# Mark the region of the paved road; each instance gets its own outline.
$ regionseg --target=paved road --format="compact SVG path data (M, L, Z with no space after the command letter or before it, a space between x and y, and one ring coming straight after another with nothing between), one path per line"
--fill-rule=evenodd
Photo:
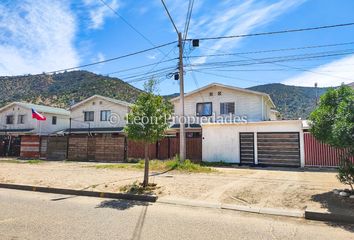
M354 239L354 226L344 225L331 226L325 223L289 218L264 216L223 210L196 208L163 204L159 203L149 204L127 201L112 200L84 197L80 197L0 189L0 240L15 239L43 239L47 240L56 239L145 239L229 239L309 239L313 240L336 239Z

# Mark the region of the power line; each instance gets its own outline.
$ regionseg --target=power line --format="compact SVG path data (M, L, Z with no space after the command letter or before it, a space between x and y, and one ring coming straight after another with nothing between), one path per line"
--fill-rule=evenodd
M107 7L125 23L138 34L143 38L151 45L155 47L155 44L142 33L130 23L117 11L113 8L107 3L103 0L99 0ZM166 53L161 52L164 54Z
M189 27L192 14L193 10L194 2L194 0L189 0L189 3L186 19L184 33L184 40L183 44L185 45L185 40L187 39Z
M271 35L288 33L301 32L305 31L309 31L325 29L341 27L346 27L354 25L354 22L349 22L351 23L346 23L331 25L327 25L314 27L306 28L292 29L277 31L267 32L248 34L235 35L225 36L211 37L197 38L200 40L212 40L225 39L236 38L249 37L267 35ZM186 39L189 40L194 40L192 39Z
M91 63L78 66L74 67L67 68L53 71L49 72L45 72L48 74L51 74L59 72L74 70L76 69L83 68L95 65L109 62L124 58L136 55L143 53L163 47L176 43L176 41L175 41L160 45L154 47L139 51L131 53L116 57L104 60Z
M213 54L199 55L189 56L189 58L212 57L219 56L228 56L244 54L251 54L268 53L275 52L290 51L299 50L312 49L319 48L332 47L348 45L353 45L354 43L354 42L346 42L344 43L339 43L320 45L315 45L299 47L285 48L275 49L263 50L244 52L229 53Z
M170 13L164 1L165 0L161 0L162 3L166 12L167 13L170 20L177 34L179 32L176 26Z

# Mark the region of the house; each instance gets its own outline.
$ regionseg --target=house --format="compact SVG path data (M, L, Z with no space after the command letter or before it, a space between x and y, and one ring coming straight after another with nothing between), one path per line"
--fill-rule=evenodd
M70 107L71 114L70 117L71 122L70 127L63 131L62 134L69 136L68 159L73 160L83 160L88 161L92 160L99 161L122 161L126 159L126 139L123 133L123 129L126 123L125 116L129 111L131 104L126 102L98 95L94 95Z
M110 133L115 132L121 132L126 123L125 118L126 115L129 111L131 104L123 101L98 95L94 95L74 105L70 108L71 114L71 133L80 132L99 132L101 133L106 132Z
M255 122L272 120L276 120L277 111L274 110L275 106L271 98L268 94L218 83L213 83L185 94L185 114L188 122L186 131L200 131L202 118L210 122L215 122L226 119L230 116L241 121ZM170 100L174 107L175 115L180 115L180 98L177 97ZM170 128L175 129L179 129L179 122L176 121L174 125Z
M69 125L70 112L64 109L45 106L28 103L18 102L14 102L1 108L0 109L0 135L9 135L7 134L16 135L32 134L39 135L47 135L60 130L67 128ZM32 118L32 108L39 112L48 119L45 121L39 121Z
M19 156L21 147L21 155L32 154L36 151L35 156L38 156L39 136L44 136L49 135L60 130L66 129L69 126L70 112L64 109L45 106L28 103L18 102L14 102L1 108L0 109L0 140L1 144L0 149L0 155L15 156ZM32 118L32 108L46 117L46 121L39 121ZM35 141L31 146L26 148L26 139L31 139ZM32 148L34 143L36 145L36 149Z

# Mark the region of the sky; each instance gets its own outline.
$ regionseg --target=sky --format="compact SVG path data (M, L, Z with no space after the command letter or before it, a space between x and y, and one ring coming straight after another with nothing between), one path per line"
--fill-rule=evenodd
M109 59L176 41L177 35L165 12L161 0L40 0L0 0L0 76L8 76L49 72ZM187 92L214 82L240 87L247 87L271 83L281 83L300 86L314 86L315 82L321 87L336 86L345 83L354 82L354 26L293 33L213 40L200 40L200 47L192 47L190 40L184 44L185 90ZM335 1L331 0L203 0L195 0L187 38L193 39L255 33L321 26L353 22L354 1L348 0ZM178 44L174 43L161 48L102 64L86 67L81 69L122 79L141 89L144 81L152 77L159 81L160 94L171 94L179 91L179 82L173 79L173 74L176 70L178 53ZM166 4L179 31L184 33L189 0L165 0Z

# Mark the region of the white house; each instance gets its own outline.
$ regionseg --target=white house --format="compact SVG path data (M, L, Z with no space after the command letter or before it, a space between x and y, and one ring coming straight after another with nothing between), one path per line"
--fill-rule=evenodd
M48 135L57 131L62 130L68 128L69 124L70 112L64 109L45 106L28 103L18 102L14 102L1 108L0 109L0 135L22 135L26 134L43 135ZM32 118L32 108L46 117L46 121L39 121Z
M121 132L126 123L125 118L126 115L129 111L131 104L127 102L119 100L98 95L94 95L74 105L70 108L71 114L71 128L68 130L72 133L99 132Z
M254 122L273 120L276 120L276 110L274 110L275 106L272 100L268 94L236 87L225 85L218 83L213 83L185 94L185 115L188 119L187 132L199 129L201 129L200 125L203 121L202 118L207 120L209 122L217 122L219 118L226 118L230 116L241 121ZM175 115L180 115L180 98L177 97L170 100L174 107ZM179 121L175 121L175 124L171 128L179 129Z

